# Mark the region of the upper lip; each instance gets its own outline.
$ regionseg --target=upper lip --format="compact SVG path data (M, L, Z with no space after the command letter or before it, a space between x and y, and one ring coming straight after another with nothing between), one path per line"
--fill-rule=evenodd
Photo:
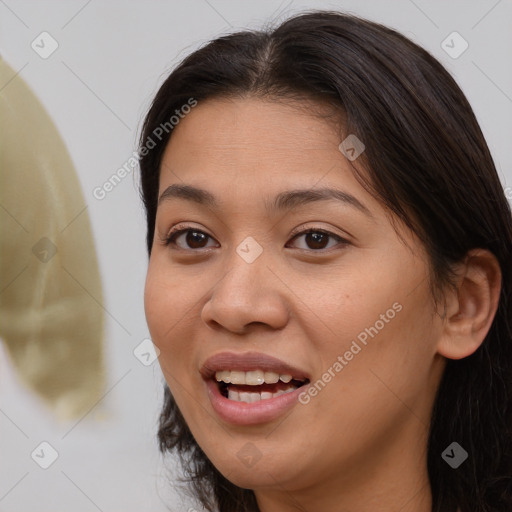
M272 356L263 353L253 352L240 353L228 352L222 352L209 357L203 364L200 370L201 375L206 379L212 378L216 372L226 370L243 371L260 370L278 373L282 375L287 374L298 380L309 380L309 375L305 371Z

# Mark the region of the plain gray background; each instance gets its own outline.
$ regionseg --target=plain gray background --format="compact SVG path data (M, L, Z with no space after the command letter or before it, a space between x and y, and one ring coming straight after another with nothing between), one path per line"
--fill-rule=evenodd
M258 28L270 19L283 19L306 8L326 8L354 13L398 29L437 57L452 73L465 92L481 124L505 187L512 186L512 57L512 0L450 1L405 0L385 1L245 1L213 0L165 1L36 1L0 0L0 53L36 93L56 123L74 161L85 196L95 238L105 294L108 382L104 399L81 422L58 423L38 400L22 387L0 347L0 511L19 512L166 511L165 501L173 511L187 511L190 505L171 490L155 443L156 423L160 407L162 375L157 363L146 367L134 357L133 350L148 334L143 311L143 289L146 266L144 219L136 184L136 173L132 173L101 201L92 193L132 156L142 118L150 101L169 70L186 55L214 36L244 28ZM29 455L42 440L53 444L60 456L47 471L37 466ZM30 45L44 30L58 42L58 48L47 60L40 57ZM440 44L456 30L470 46L457 58L450 57Z

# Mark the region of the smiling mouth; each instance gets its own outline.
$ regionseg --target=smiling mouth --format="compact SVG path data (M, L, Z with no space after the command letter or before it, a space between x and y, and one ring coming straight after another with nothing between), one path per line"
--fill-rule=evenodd
M222 371L217 371L214 376L222 396L232 401L239 402L251 403L274 398L286 393L292 392L309 382L309 380L296 378L289 374L279 374L275 372L259 370L247 371L248 372L224 370Z

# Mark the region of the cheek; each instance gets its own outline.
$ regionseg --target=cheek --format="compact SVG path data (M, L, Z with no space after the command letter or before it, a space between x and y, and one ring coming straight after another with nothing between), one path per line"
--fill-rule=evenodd
M191 307L200 300L200 290L198 286L190 286L190 282L197 283L200 276L188 276L173 267L166 256L162 251L154 251L149 262L145 285L144 300L145 314L150 331L155 337L154 341L164 341L167 337L172 338L173 333L181 327L181 323L186 320L192 314Z
M309 338L322 346L320 352L332 358L334 354L341 354L350 349L353 340L358 340L364 347L364 342L380 336L381 332L388 331L390 325L395 323L403 314L397 310L402 309L401 298L410 291L401 285L404 281L399 278L397 269L376 258L367 258L363 261L341 265L337 268L330 269L328 275L322 276L317 274L315 281L306 280L302 293L296 294L302 296L309 309L304 313L313 323L308 322ZM407 268L401 274L406 277ZM412 279L406 279L409 283ZM329 362L325 359L324 364Z
M196 371L187 340L190 336L190 309L191 303L186 296L187 288L177 288L167 272L159 272L158 266L152 262L149 267L145 286L144 301L146 318L152 341L160 351L158 360L163 375L182 413L190 419L190 413L186 410L187 398L191 396L190 390L194 389L201 383L190 380Z
M397 425L414 411L414 415L427 419L431 368L439 327L438 322L432 321L430 296L427 287L419 287L412 293L406 288L389 293L390 289L374 292L371 300L346 302L335 330L340 334L337 343L322 343L321 351L329 357L324 362L324 368L335 374L334 379L325 372L320 379L331 381L313 400L317 400L315 417L336 417L338 421L328 424L329 435L336 436L339 430L350 429L355 425L367 425L368 432L377 425L385 431L392 431L392 425ZM364 427L359 434L353 433L357 437L365 435Z
M154 343L159 349L161 353L159 360L164 371L173 369L168 365L181 357L179 353L183 350L181 341L185 337L180 334L189 319L191 313L190 308L193 303L187 295L191 293L190 287L184 287L176 282L169 270L165 271L154 259L149 265L146 279L144 297L144 305L146 318L151 337Z
M168 293L167 287L158 276L158 272L154 264L150 264L146 279L144 294L144 305L146 318L149 329L154 343L162 350L161 343L162 334L165 328L172 325L169 318L174 310L174 302L172 299L172 294Z
M422 262L414 260L399 264L396 254L388 263L383 258L373 261L366 259L364 269L353 270L328 288L310 295L310 306L322 322L315 323L324 335L311 324L308 328L308 335L311 340L316 340L316 352L321 360L320 366L324 373L318 377L323 381L334 382L325 386L318 396L324 395L327 400L317 399L317 406L327 414L335 409L340 418L360 415L365 416L368 412L403 406L397 396L405 402L414 401L429 378L429 369L435 353L436 340L440 332L439 322L432 318L433 307L425 267Z
M202 298L209 288L205 282L206 276L198 270L193 273L179 272L171 266L165 254L155 253L150 261L145 284L144 304L147 323L153 342L160 350L159 363L164 377L181 411L190 423L194 423L193 418L203 410L192 399L204 385L198 371L197 348L194 344L198 338L197 334L199 323Z

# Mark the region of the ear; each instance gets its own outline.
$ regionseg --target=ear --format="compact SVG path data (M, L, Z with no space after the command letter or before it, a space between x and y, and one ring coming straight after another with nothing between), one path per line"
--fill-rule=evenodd
M457 276L456 289L448 289L445 295L446 305L446 312L443 331L437 346L437 352L444 357L451 359L461 359L474 353L483 342L490 328L497 310L500 296L502 275L499 263L492 252L482 249L474 249L468 252L463 262L457 265L455 269Z

